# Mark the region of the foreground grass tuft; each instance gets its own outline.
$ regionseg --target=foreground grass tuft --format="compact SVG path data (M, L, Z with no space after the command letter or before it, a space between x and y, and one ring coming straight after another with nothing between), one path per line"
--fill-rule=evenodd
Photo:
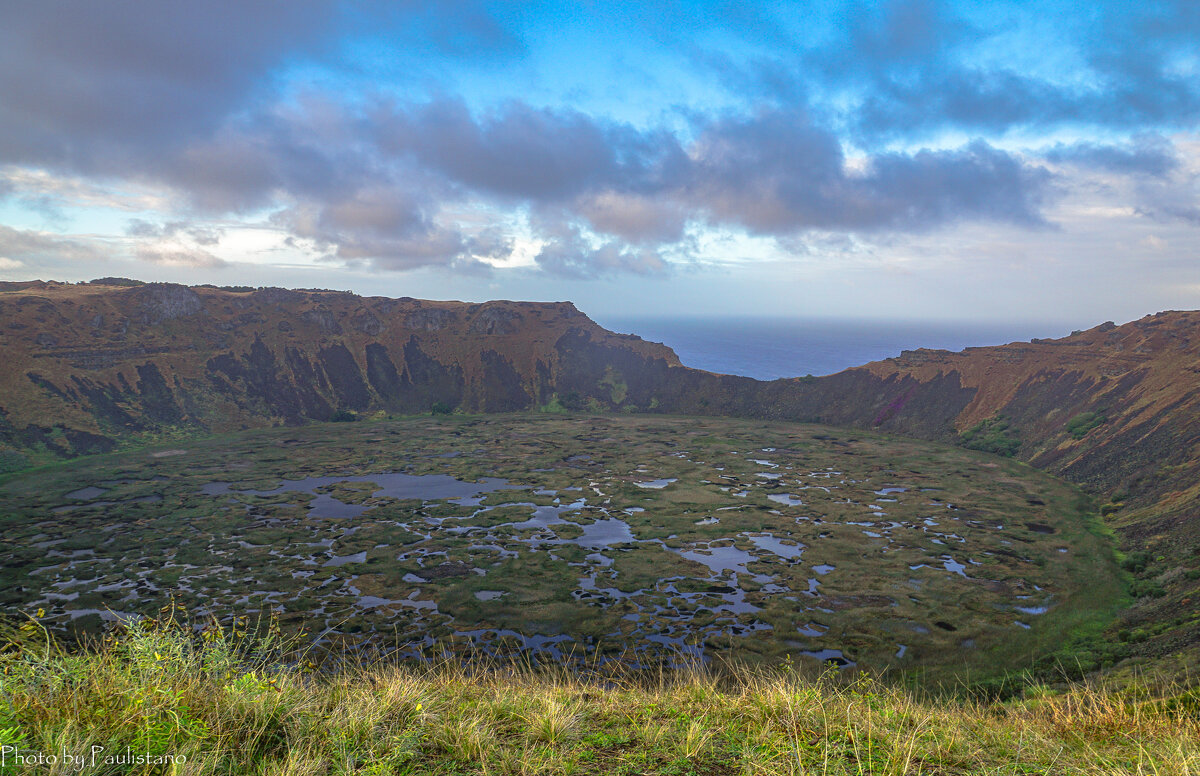
M7 635L0 659L0 735L6 772L236 774L315 776L323 774L1074 774L1200 774L1200 691L1182 686L1105 688L1079 684L1060 689L1030 685L1019 699L1004 701L925 695L874 679L803 676L786 665L777 670L679 670L589 677L534 667L346 662L334 670L317 670L302 656L285 649L271 630L252 636L242 627L196 630L167 617L129 624L92 649L63 650L33 621ZM63 753L84 758L78 764L64 762Z

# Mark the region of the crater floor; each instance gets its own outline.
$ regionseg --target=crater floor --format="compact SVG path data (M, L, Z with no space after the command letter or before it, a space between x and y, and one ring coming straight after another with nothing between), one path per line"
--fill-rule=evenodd
M105 620L154 613L174 596L198 620L268 613L328 647L367 644L413 658L453 652L653 663L685 659L808 660L883 670L975 665L988 672L1018 667L1057 646L1068 629L1110 616L1120 589L1109 543L1097 532L1076 489L1018 463L952 447L822 426L692 417L525 414L407 418L266 430L79 460L1 480L0 604L9 615L43 609L51 627L95 632Z

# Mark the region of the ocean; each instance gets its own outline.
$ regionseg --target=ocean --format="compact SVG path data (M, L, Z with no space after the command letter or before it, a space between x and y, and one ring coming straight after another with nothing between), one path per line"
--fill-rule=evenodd
M847 368L899 355L901 351L925 347L957 351L966 347L1004 344L1038 338L1064 337L1070 332L1060 324L1022 322L996 323L900 322L815 319L746 318L644 318L596 317L597 323L615 332L636 334L647 340L663 343L673 348L685 365L713 372L746 376L764 380L810 375L829 375Z

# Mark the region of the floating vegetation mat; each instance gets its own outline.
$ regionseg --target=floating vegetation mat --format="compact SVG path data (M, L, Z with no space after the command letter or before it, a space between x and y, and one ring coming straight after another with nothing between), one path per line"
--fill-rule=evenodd
M1106 617L1120 592L1110 547L1094 528L1078 491L1021 464L958 448L812 425L662 416L499 415L311 425L212 438L169 450L146 450L84 459L9 477L0 483L3 526L1 604L10 615L42 609L45 623L56 629L95 632L112 620L153 613L174 597L193 618L270 615L292 630L307 628L318 648L368 648L403 657L424 658L454 653L647 665L735 656L741 660L809 660L878 670L975 665L988 671L1020 666L1057 644L1068 630Z

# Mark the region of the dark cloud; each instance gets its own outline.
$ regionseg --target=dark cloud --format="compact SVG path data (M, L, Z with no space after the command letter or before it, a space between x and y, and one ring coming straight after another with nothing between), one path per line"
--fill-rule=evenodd
M681 163L684 155L676 139L667 133L642 133L623 125L598 121L577 111L536 108L516 101L481 116L473 115L461 100L435 100L424 105L383 111L371 116L378 129L380 148L386 153L417 158L421 164L471 188L501 196L542 199L561 199L601 187L647 188L670 167Z
M21 4L18 12L8 11L0 28L0 125L0 155L9 160L39 163L70 163L84 169L123 164L129 153L177 143L180 138L203 137L215 129L255 91L265 73L289 57L314 51L330 42L329 31L338 26L338 3L312 0L283 3L220 0L210 3L164 3L151 0L133 0L116 5L51 0Z
M617 237L632 244L657 244L678 242L682 239L689 213L681 203L665 197L603 189L579 197L572 205L572 210L596 231Z
M1058 47L1077 50L1086 68L1071 78L1023 72L1001 65L979 66L972 64L971 47L985 46L997 31L978 29L962 22L947 3L930 0L899 0L874 24L863 27L842 52L853 69L864 68L865 95L849 121L862 139L912 137L945 128L1000 133L1023 127L1090 126L1135 130L1149 126L1187 129L1200 117L1200 83L1177 67L1177 56L1192 56L1200 29L1195 3L1161 2L1132 6L1127 3L1097 3L1082 15L1077 4L1049 4L1039 9L1038 20L1054 26ZM812 52L821 61L830 61L831 52ZM838 73L826 71L833 82L839 80Z
M567 227L540 225L547 246L537 260L548 271L578 276L591 264L597 273L663 271L664 247L681 242L689 223L707 223L769 236L790 236L809 229L858 231L921 230L972 218L1038 226L1049 174L981 141L956 150L876 154L850 166L837 135L797 111L765 110L749 117L696 118L691 142L661 130L643 131L579 114L510 103L500 111L474 115L457 99L414 105L355 110L318 103L305 110L243 118L208 141L184 145L160 163L142 169L141 176L176 188L198 208L219 213L275 205L274 223L341 260L398 269L507 256L512 249L480 246L476 229L455 226L453 210L464 205L523 206L550 212ZM134 221L128 229L135 236L166 238L186 235L201 246L218 237L172 222L155 225ZM599 243L580 237L584 228L599 236Z
M907 65L925 67L932 61L941 61L953 46L978 33L951 11L947 4L936 0L893 0L877 4L851 4L846 11L844 48L855 55L853 59L844 63L844 67L877 70Z
M1102 144L1081 142L1069 145L1059 144L1045 152L1045 159L1055 163L1064 163L1121 174L1141 174L1161 177L1177 169L1180 163L1177 151L1169 140L1158 135L1144 135L1135 138L1127 144Z
M123 173L157 151L209 139L235 115L268 97L276 68L335 57L350 34L387 39L393 45L407 45L419 38L432 54L478 56L483 52L519 50L519 41L492 19L480 1L456 0L447 3L389 2L344 3L339 0L213 0L204 3L127 0L117 4L49 0L7 5L0 30L0 159L12 162L69 165L82 171ZM235 148L228 148L231 162L238 159Z
M1080 24L1060 30L1092 78L1051 78L1005 66L968 65L968 53L994 36L938 0L851 3L830 13L832 33L801 38L791 10L740 9L728 33L747 45L723 51L700 48L670 20L693 20L709 31L724 5L671 8L650 27L654 36L704 66L753 108L684 115L684 129L655 129L511 98L476 110L454 95L408 100L362 93L279 96L271 85L280 67L335 58L351 33L374 43L479 59L520 53L522 42L481 3L345 4L331 0L186 4L132 0L119 6L55 1L21 5L0 24L0 164L165 188L190 216L270 212L273 224L334 259L400 270L429 265L477 272L513 253L513 237L495 225L515 212L530 213L543 269L568 276L664 272L685 250L690 227L706 225L792 241L810 231L852 233L917 232L973 219L1045 227L1043 207L1055 189L1050 172L1026 158L977 139L952 148L917 150L922 138L946 132L994 137L1019 128L1071 125L1112 127L1179 126L1200 117L1200 90L1176 63L1200 29L1194 3L1160 3L1125 12L1101 5ZM1141 134L1127 143L1058 145L1040 154L1049 162L1129 176L1170 177L1180 165L1172 145L1158 135ZM160 222L132 221L127 234L149 242L142 259L213 267L220 232L174 216ZM1187 219L1190 199L1172 209L1166 197L1146 195L1147 212ZM0 175L0 194L21 195Z
M802 116L775 112L750 119L718 121L699 136L694 154L695 170L683 194L692 205L708 213L714 222L738 225L760 234L790 234L806 229L840 230L923 229L967 219L983 219L1029 225L1043 224L1040 208L1050 177L1047 171L1027 164L979 140L957 150L881 154L868 158L860 171L849 170L839 141L830 131L810 126Z
M868 141L919 136L944 129L1002 134L1015 129L1063 126L1115 128L1121 130L1136 130L1149 126L1186 129L1200 117L1200 92L1191 81L1156 76L1098 79L1090 85L1063 87L1013 72L961 68L927 75L913 81L882 79L860 105L851 122L857 137Z
M1166 0L1137 4L1122 2L1045 2L1029 8L998 6L994 22L968 21L958 5L947 0L891 0L881 3L849 2L808 9L814 18L828 13L834 19L827 34L795 34L780 43L782 25L755 38L762 45L752 54L735 57L722 50L690 51L691 61L713 73L730 90L750 100L767 100L782 108L805 104L854 136L856 142L870 146L897 140L919 141L945 131L998 134L1028 128L1095 127L1125 131L1192 129L1200 119L1200 84L1190 66L1200 34L1200 4L1190 0ZM1030 68L1042 52L1020 50L1038 46L1075 55L1079 61L1068 70ZM1013 58L996 57L997 48L1014 52Z
M351 263L369 263L382 269L407 270L423 266L466 267L478 270L478 256L489 258L505 258L511 251L511 242L499 238L494 231L473 237L457 229L436 223L432 216L438 205L413 191L381 186L357 190L350 198L330 201L307 201L278 212L271 217L274 223L287 229L294 236L311 242L334 258Z
M1136 210L1140 215L1159 221L1167 222L1176 221L1200 227L1200 173L1180 168L1168 176L1149 178L1137 181L1134 191Z

